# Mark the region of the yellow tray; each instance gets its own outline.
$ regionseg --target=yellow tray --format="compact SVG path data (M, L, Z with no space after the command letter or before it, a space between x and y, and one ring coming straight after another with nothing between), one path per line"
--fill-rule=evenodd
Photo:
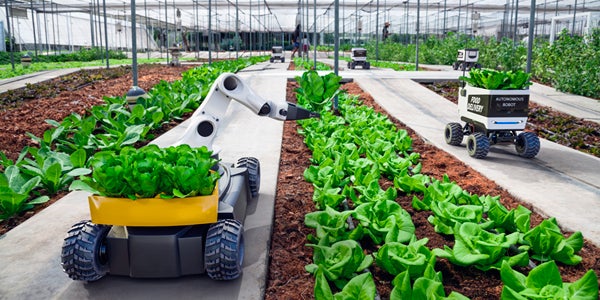
M212 194L207 196L203 196L183 198L163 199L159 198L142 198L134 200L127 198L116 198L92 195L88 198L92 223L100 224L126 226L178 226L202 224L214 223L217 221L218 207L218 186L216 186Z

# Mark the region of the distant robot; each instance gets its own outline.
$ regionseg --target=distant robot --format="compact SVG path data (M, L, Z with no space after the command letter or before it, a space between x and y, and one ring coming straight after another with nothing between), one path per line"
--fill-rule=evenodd
M283 63L285 62L285 58L283 52L283 47L279 46L273 46L272 49L272 53L270 58L270 62L272 63L277 60L279 60Z
M354 69L358 65L362 66L363 69L370 69L370 64L367 60L367 50L363 48L352 48L351 51L351 61L348 62L348 68L350 69Z
M457 60L452 66L454 70L468 71L472 68L481 68L481 64L478 63L479 52L478 49L463 49L459 50L458 49Z

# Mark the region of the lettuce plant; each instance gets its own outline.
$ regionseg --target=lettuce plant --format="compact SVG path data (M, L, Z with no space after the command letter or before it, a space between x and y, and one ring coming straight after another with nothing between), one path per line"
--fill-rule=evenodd
M454 234L454 229L457 224L461 224L466 222L479 223L481 222L483 213L483 207L476 205L456 205L450 202L445 202L433 201L430 206L433 215L429 216L428 220L434 227L436 232L449 235Z
M358 192L359 195L357 197L353 192L350 197L355 205L359 205L364 203L373 202L385 201L389 200L394 201L397 197L397 190L391 187L384 191L380 186L378 181L375 179L368 184L364 185L360 185L354 186L354 190Z
M337 242L328 247L324 245L326 241L321 240L321 244L317 245L313 244L306 245L314 248L313 263L305 266L306 271L312 274L316 274L319 269L322 269L324 275L328 281L333 282L340 288L344 286L348 280L355 276L359 272L363 271L371 265L373 261L373 257L369 255L365 255L359 243L353 240L345 240Z
M566 239L563 235L554 217L543 221L540 224L524 234L522 243L525 245L520 248L527 249L531 254L531 258L544 262L550 260L555 260L568 265L575 265L581 262L582 258L575 254L580 251L583 246L583 237L581 232L576 232Z
M341 76L339 76L334 73L329 73L323 76L319 75L315 70L305 71L301 76L295 76L296 81L299 83L300 87L296 89L298 101L298 104L312 111L321 112L330 108L331 101L339 92Z
M48 194L53 195L69 186L70 183L78 176L89 174L91 170L84 168L86 160L86 154L83 149L77 150L70 155L66 153L53 151L48 148L45 147L41 148L27 148L31 158L26 158L18 165L23 173L27 174L31 177L39 176L40 179L39 184L46 190Z
M428 265L434 266L436 261L435 255L425 246L429 239L426 238L419 240L413 235L408 245L396 242L392 242L386 243L379 249L375 255L375 261L377 265L392 275L397 275L407 270L412 280L416 279L423 276L425 270Z
M41 180L39 176L30 177L22 174L17 166L13 165L9 165L5 169L4 173L0 173L0 221L5 220L23 211L31 209L36 204L46 203L50 198L47 196L41 196L31 199L31 194L34 188L38 185Z
M520 70L514 71L500 71L485 69L479 69L475 68L470 70L469 77L464 76L460 76L459 79L464 81L475 87L492 90L519 90L524 89L532 84L530 80L531 73L526 73Z
M519 272L512 269L508 263L503 263L500 274L504 285L501 296L501 300L553 299L592 300L597 300L599 296L598 276L593 270L588 270L581 278L572 283L567 283L563 282L558 267L554 261L549 261L539 265L530 271L527 276Z
M415 228L409 213L400 206L397 202L389 200L372 202L362 204L355 208L356 213L355 217L365 229L365 233L368 234L374 243L379 245L383 242L408 242L414 234Z
M489 202L490 206L486 216L493 222L496 230L500 230L508 233L517 232L525 233L530 230L530 219L531 211L528 209L520 205L515 209L509 210L500 203L496 197Z
M218 161L211 157L212 153L205 147L193 148L186 144L167 148L160 148L153 144L140 148L126 147L119 153L108 151L99 152L92 157L90 163L93 170L91 176L84 176L78 181L73 182L70 188L85 190L101 196L137 198L152 198L158 196L165 198L197 196L212 194L219 176L218 172L211 172L211 169Z
M423 199L413 198L413 202L412 204L415 209L422 210L430 210L431 203L436 201L449 202L459 205L469 204L482 205L482 201L478 195L472 195L463 189L457 184L449 179L448 175L444 175L444 177L441 181L434 178L431 178L429 183L425 185L425 188L423 192ZM418 188L422 190L422 187L418 186L418 182L416 182ZM404 180L407 182L413 182L409 180Z
M451 292L447 297L443 285L441 272L435 272L433 265L427 265L422 277L417 278L411 285L411 277L408 271L402 272L396 276L392 282L393 288L390 295L390 300L468 300L468 298L457 292Z
M367 272L361 274L354 277L345 285L343 287L340 292L333 294L324 273L323 269L320 265L316 273L315 285L314 290L315 300L370 300L375 299L376 293L376 287L371 273Z
M502 233L496 234L483 230L479 224L465 222L467 223L457 224L454 230L455 242L453 249L445 245L443 250L438 248L433 249L433 253L440 258L445 258L456 265L463 266L473 266L481 270L486 271L490 269L500 269L502 262L507 261L512 266L527 266L529 259L527 252L521 252L511 257L507 255L507 250L518 242L519 233L515 233L507 235Z
M332 244L338 241L349 239L358 240L362 237L363 231L361 226L351 229L348 223L348 218L355 212L352 210L348 210L340 212L328 206L322 211L311 212L305 215L305 224L307 227L316 229L316 236L317 240L327 239L327 244ZM310 235L307 239L310 241L314 239Z

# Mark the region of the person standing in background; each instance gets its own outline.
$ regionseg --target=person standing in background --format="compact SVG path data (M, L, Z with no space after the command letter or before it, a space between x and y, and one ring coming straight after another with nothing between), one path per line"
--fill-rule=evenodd
M293 59L295 54L298 50L300 46L300 24L297 24L295 31L292 34L292 40L293 48L291 56L292 60Z
M388 38L389 34L389 28L390 24L389 22L385 22L383 29L382 38L383 42L384 41Z
M311 47L308 36L305 34L303 39L302 40L301 45L302 43L302 57L304 57L308 58L309 54L310 47Z

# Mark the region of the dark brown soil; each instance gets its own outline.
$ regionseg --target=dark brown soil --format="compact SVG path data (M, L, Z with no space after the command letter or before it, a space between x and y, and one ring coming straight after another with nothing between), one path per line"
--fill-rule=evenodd
M313 231L304 226L304 214L315 210L312 198L312 185L303 180L303 170L309 166L310 152L297 132L297 123L285 122L277 187L273 235L270 251L269 272L265 298L274 300L287 299L313 299L314 278L303 267L312 262L312 249L306 246L306 236ZM50 126L43 121L49 119L59 120L72 112L82 113L90 106L100 104L103 96L125 94L131 86L131 76L128 72L125 76L112 79L105 79L73 88L65 88L58 82L56 95L22 100L5 107L0 113L0 126L5 129L0 137L0 148L8 157L15 158L23 146L32 144L26 133L31 132L39 135ZM412 136L414 151L421 153L424 174L440 178L445 174L469 192L477 194L501 195L503 204L510 208L516 207L520 202L493 182L446 153L424 142L410 129L395 119L391 118L399 128L407 129ZM497 271L483 272L476 269L456 267L441 259L435 268L443 272L444 284L447 291L457 291L473 299L498 299L502 284ZM397 201L412 214L418 238L429 237L429 248L451 245L454 241L436 233L427 220L428 213L415 211L411 206L412 195L400 194ZM600 250L587 241L579 254L583 257L583 263L574 267L560 266L565 281L573 281L581 276L589 269L594 269L600 275ZM157 65L145 65L140 67L139 85L147 91L160 80L172 81L180 78L186 67L177 68ZM51 201L11 220L0 222L0 236L61 197L63 193ZM387 299L391 289L391 277L375 267L372 271L382 298ZM351 93L360 95L366 105L374 106L377 111L385 113L368 94L363 93L354 83L343 87ZM289 83L287 95L288 101L294 102L293 83ZM532 224L538 224L543 218L535 213L532 217ZM387 187L392 185L391 181L382 180L382 186ZM4 99L5 95L0 95L0 103ZM377 249L368 248L369 253Z

